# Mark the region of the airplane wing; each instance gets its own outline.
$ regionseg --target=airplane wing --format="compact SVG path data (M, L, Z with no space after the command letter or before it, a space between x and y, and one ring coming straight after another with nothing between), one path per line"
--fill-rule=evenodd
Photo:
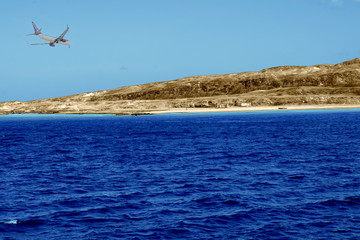
M29 45L49 45L51 43L48 42L46 43L34 43Z
M54 40L54 42L59 43L57 42L61 41L68 31L69 29L68 25L67 28L59 37Z
M50 45L51 47L55 47L55 43L51 42L46 42L48 43L34 43L29 45Z

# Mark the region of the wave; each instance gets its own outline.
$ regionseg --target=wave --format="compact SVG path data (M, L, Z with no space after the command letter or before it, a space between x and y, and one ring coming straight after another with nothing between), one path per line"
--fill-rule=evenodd
M13 220L3 221L5 222L0 222L0 224L7 225L27 226L37 226L42 225L46 222L45 220L37 219L29 219L25 220L15 219L11 219Z

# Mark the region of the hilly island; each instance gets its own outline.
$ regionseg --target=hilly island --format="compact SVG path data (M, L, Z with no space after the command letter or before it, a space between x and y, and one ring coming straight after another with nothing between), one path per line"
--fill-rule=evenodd
M348 108L353 107L360 108L360 58L352 59L335 65L331 64L326 64L310 66L285 66L269 68L256 72L248 72L219 75L207 75L188 77L175 80L123 87L111 90L91 92L62 97L22 102L18 101L0 102L0 114L40 113L49 114L61 113L66 114L103 114L107 113L123 115L134 114L148 114L166 112L233 111L323 108Z

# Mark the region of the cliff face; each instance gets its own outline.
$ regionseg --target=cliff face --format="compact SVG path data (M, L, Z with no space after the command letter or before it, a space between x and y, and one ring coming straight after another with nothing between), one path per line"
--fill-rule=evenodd
M25 102L8 102L0 103L0 114L14 113L110 113L139 112L154 109L205 107L249 106L269 106L289 104L295 105L304 104L360 104L360 59L356 58L336 65L294 66L286 66L269 68L258 72L250 72L219 75L188 77L172 81L152 83L119 88L113 90L92 92L58 98L47 99Z

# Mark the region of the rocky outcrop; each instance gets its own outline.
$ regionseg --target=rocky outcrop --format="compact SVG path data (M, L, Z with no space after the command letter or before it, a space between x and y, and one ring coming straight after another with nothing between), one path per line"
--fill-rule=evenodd
M117 113L122 114L172 108L217 108L253 106L269 106L319 104L360 104L360 59L356 58L336 65L292 66L273 67L256 72L234 73L232 74L188 77L172 81L152 83L119 88L114 90L100 91L56 98L25 102L16 101L0 103L0 114L17 113Z

